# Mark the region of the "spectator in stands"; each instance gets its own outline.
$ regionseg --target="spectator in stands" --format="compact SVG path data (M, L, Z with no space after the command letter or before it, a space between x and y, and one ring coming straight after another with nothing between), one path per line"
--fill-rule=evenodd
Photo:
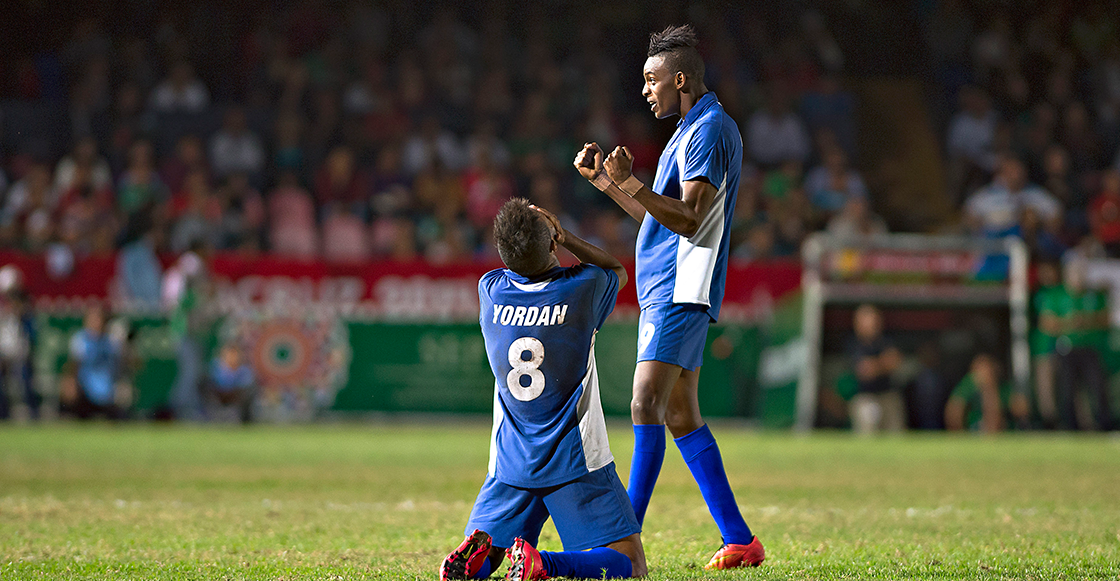
M205 85L196 75L193 67L188 61L180 61L172 66L169 75L153 90L149 102L151 109L159 113L200 113L210 105L210 97L209 92Z
M404 143L402 152L403 168L410 175L415 175L428 166L436 159L444 166L452 170L457 170L465 164L465 153L453 133L441 127L438 118L430 116L424 119L418 131L414 132Z
M815 135L822 130L827 131L833 135L838 146L842 147L844 152L850 155L856 151L856 97L850 92L843 90L839 81L834 75L824 75L814 89L803 95L800 101L799 111L810 132Z
M492 222L502 205L515 195L513 180L492 162L487 152L480 152L477 163L465 171L462 178L465 195L465 208L468 219L477 229L484 229Z
M302 140L304 127L304 123L300 116L290 111L281 113L276 121L275 132L272 148L272 170L274 174L285 171L292 171L301 176L305 168L305 153Z
M53 205L56 200L56 193L53 187L51 171L48 164L36 162L31 164L23 178L17 181L9 188L0 217L5 222L17 223L22 228L28 217L36 210L42 208L53 210Z
M848 200L842 211L829 221L826 228L828 233L841 238L853 238L865 236L871 236L888 233L887 227L883 219L871 211L867 199L856 197Z
M125 228L124 243L117 257L117 273L121 280L121 290L126 300L132 305L144 310L155 311L160 307L161 293L162 267L156 254L153 214L153 210L150 206L146 210L135 212L129 219Z
M219 248L222 242L222 207L220 201L211 188L207 174L199 168L190 173L184 181L184 191L176 194L172 202L172 210L174 221L169 240L171 250L176 253L183 253L193 246L201 244L213 248Z
M314 258L318 252L318 236L314 203L309 193L299 185L298 179L292 171L281 173L276 189L271 192L268 198L269 242L272 252L281 257L296 258L307 260Z
M170 192L178 192L182 190L184 181L189 173L196 170L201 170L209 173L208 166L202 140L195 134L188 134L179 138L176 144L174 154L166 157L160 165L160 177Z
M1101 358L1102 351L1107 348L1108 322L1108 308L1106 294L1086 287L1086 261L1076 258L1066 262L1062 286L1044 295L1039 306L1039 327L1048 337L1054 337L1057 398L1060 424L1066 429L1087 428L1092 425L1101 430L1111 430L1113 421L1105 372ZM1082 387L1086 389L1095 418L1082 417L1077 408L1078 395Z
M368 238L368 230L364 221L346 206L338 205L328 210L322 225L323 236L322 245L323 258L330 261L351 262L361 261L369 258L371 249Z
M992 182L972 195L965 204L966 219L972 232L987 237L999 237L1019 234L1022 215L1028 207L1036 214L1045 228L1053 232L1061 229L1062 209L1060 203L1044 189L1027 181L1026 168L1020 160L1011 156L1005 156L999 164L999 172Z
M878 309L868 303L857 308L854 317L855 341L851 350L854 371L858 384L858 391L849 404L849 411L854 432L865 435L880 431L897 432L905 428L905 409L902 397L892 384L892 376L901 364L901 353L883 336L883 315Z
M841 148L837 147L823 153L823 163L806 174L804 187L811 203L817 211L832 215L844 208L852 199L859 198L866 202L867 190L859 172L849 166L847 156Z
M253 188L245 174L235 173L230 175L216 192L216 195L221 212L221 225L219 239L219 248L247 250L253 252L260 250L266 215L263 198L257 190Z
M108 162L98 153L97 141L91 136L87 135L78 139L71 153L61 159L56 167L54 177L55 182L54 187L57 192L67 192L74 184L75 173L82 167L88 178L88 184L94 190L112 187L112 176Z
M117 192L117 207L127 216L150 204L162 204L169 198L169 192L155 170L153 149L150 142L143 140L135 142L130 148L128 166L120 177Z
M238 419L243 423L250 423L252 416L252 406L256 391L256 378L252 367L244 360L240 347L234 343L230 342L223 345L211 363L208 380L207 402L210 409L207 415L211 418L220 418L224 407L236 410Z
M91 173L91 168L84 165L76 166L68 188L63 190L56 209L56 214L58 221L59 234L63 241L81 254L87 254L92 248L92 235L99 225L114 222L116 217L113 211L113 193L109 184L95 185Z
M1108 255L1113 258L1120 258L1120 169L1109 169L1102 173L1101 180L1101 191L1093 200L1089 209L1089 223L1091 232L1098 242L1102 244Z
M789 161L806 162L810 152L810 140L805 126L793 111L790 100L783 87L774 84L768 91L765 107L757 111L750 117L747 130L747 148L752 160L761 166L772 167Z
M1066 211L1066 222L1072 226L1076 225L1078 231L1084 232L1087 226L1085 213L1088 202L1079 180L1072 170L1068 152L1062 146L1055 144L1046 149L1043 159L1043 166L1044 176L1040 185L1056 198Z
M341 145L332 149L315 179L315 196L324 216L335 206L345 207L349 211L364 220L368 219L369 213L370 186L367 175L358 168L354 151L349 147Z
M401 165L401 156L399 148L392 146L385 146L378 152L371 179L371 195L370 206L375 220L380 217L391 216L410 210L436 211L436 208L426 208L420 194L420 188L427 176L423 173L413 181L404 174ZM459 210L460 204L456 203L449 211L456 214ZM410 187L410 180L416 185L416 197Z
M955 196L972 184L977 183L981 176L987 176L997 170L998 158L993 148L997 126L999 122L998 114L993 110L987 93L979 87L970 86L962 89L960 95L961 110L950 121L947 140L950 178L950 190Z
M991 354L981 353L973 359L969 372L953 390L945 407L945 424L947 429L957 431L966 429L986 433L994 433L1005 430L1016 424L1023 425L1027 419L1029 408L1025 395L1014 393L1009 382L1000 380L1000 365Z
M115 420L126 418L129 402L123 400L123 394L118 394L116 387L121 365L121 349L105 331L105 313L99 305L87 309L82 327L70 340L70 355L60 392L62 411L83 419L101 416Z
M1061 144L1068 150L1072 167L1079 173L1098 169L1102 161L1102 147L1096 129L1092 124L1088 110L1084 104L1076 101L1070 103L1063 111L1061 129L1059 135Z
M249 177L251 183L260 183L266 159L264 147L259 137L249 129L244 109L234 106L225 113L221 129L212 136L209 144L210 158L210 165L214 172L215 178L222 180L234 173L242 173Z
M1048 224L1044 223L1034 207L1025 207L1021 213L1018 234L1027 245L1031 260L1059 260L1065 253L1067 248L1063 242L1058 231L1059 223L1052 222Z

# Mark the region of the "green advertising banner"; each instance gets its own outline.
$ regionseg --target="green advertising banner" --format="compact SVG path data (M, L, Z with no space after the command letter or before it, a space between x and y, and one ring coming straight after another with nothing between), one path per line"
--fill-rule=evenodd
M335 340L344 335L350 358L328 411L332 412L444 412L488 414L492 410L494 379L488 364L478 323L399 323L343 322L344 331L329 333ZM761 417L769 405L758 383L760 358L766 333L758 325L716 324L709 331L700 389L701 412L710 417ZM130 365L136 396L133 408L141 415L166 407L176 374L176 342L165 319L139 318L131 320ZM226 320L203 342L209 360L217 346L231 341L239 342L261 377L283 375L288 368L315 368L314 359L306 356L308 333L284 333L292 324L253 320L251 325ZM608 415L628 416L636 350L637 324L632 321L609 321L596 336L596 355L603 408ZM70 338L82 325L78 317L41 316L35 374L40 385L53 384L66 363ZM243 327L257 330L248 339L237 330Z
M428 324L349 323L352 357L347 384L337 394L332 411L413 411L490 413L493 403L494 378L487 361L479 324ZM701 407L706 416L753 416L757 410L757 372L759 345L757 328L716 324L709 333L704 370L701 376ZM609 415L628 416L636 350L637 328L634 322L609 322L596 336L596 359L604 411Z

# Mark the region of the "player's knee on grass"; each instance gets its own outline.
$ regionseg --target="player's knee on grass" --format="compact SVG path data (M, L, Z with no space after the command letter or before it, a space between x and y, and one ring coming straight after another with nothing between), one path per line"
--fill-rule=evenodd
M647 565L644 553L644 549L640 537L640 533L636 533L623 539L607 545L607 548L613 549L629 558L632 568L631 577L636 578L647 576Z

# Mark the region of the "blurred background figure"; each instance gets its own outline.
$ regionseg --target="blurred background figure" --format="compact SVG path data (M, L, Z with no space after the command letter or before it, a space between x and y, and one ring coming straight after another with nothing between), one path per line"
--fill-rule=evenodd
M1105 373L1100 353L1107 348L1108 332L1107 296L1098 290L1086 288L1086 262L1075 258L1065 265L1062 285L1045 294L1039 308L1039 327L1046 336L1054 338L1054 363L1056 378L1056 398L1060 425L1066 429L1111 429L1113 421Z
M32 349L35 343L35 321L29 298L23 288L22 273L13 265L0 266L0 419L12 419L22 421L39 418L41 398L35 388L32 373Z
M201 421L206 417L202 397L202 382L204 378L204 337L213 323L209 301L209 283L204 258L205 248L197 244L189 251L181 255L173 267L168 269L163 282L163 296L164 306L170 313L172 333L176 342L176 356L177 372L170 396L170 404L175 418L184 421Z
M251 422L253 400L256 394L256 380L253 368L244 360L240 347L233 343L226 343L212 360L207 383L208 418L220 420L227 410L235 413L237 419L243 423Z
M873 305L865 304L857 308L854 317L855 340L851 351L854 370L859 390L849 403L849 412L853 428L857 434L866 435L881 431L898 432L905 428L905 409L902 396L892 383L892 375L901 365L901 353L883 336L883 317L881 311Z
M121 345L106 332L106 314L101 306L92 306L86 312L81 329L71 337L69 356L60 385L61 412L84 420L99 417L115 420L127 419L130 403L130 394L118 391L117 385L121 370L122 358Z
M945 407L945 425L948 430L967 430L994 433L1005 430L1014 425L1025 425L1029 411L1029 404L1022 394L1013 393L1010 383L1000 380L1000 365L991 354L981 353L973 359L969 372L953 390Z

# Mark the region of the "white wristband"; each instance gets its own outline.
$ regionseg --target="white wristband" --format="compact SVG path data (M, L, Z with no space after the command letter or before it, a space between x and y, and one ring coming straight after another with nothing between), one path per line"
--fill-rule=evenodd
M634 176L631 175L619 185L619 189L631 197L635 196L644 186L644 184Z
M595 187L601 191L604 191L611 186L613 182L608 175L604 172L600 172L597 176L590 181Z

